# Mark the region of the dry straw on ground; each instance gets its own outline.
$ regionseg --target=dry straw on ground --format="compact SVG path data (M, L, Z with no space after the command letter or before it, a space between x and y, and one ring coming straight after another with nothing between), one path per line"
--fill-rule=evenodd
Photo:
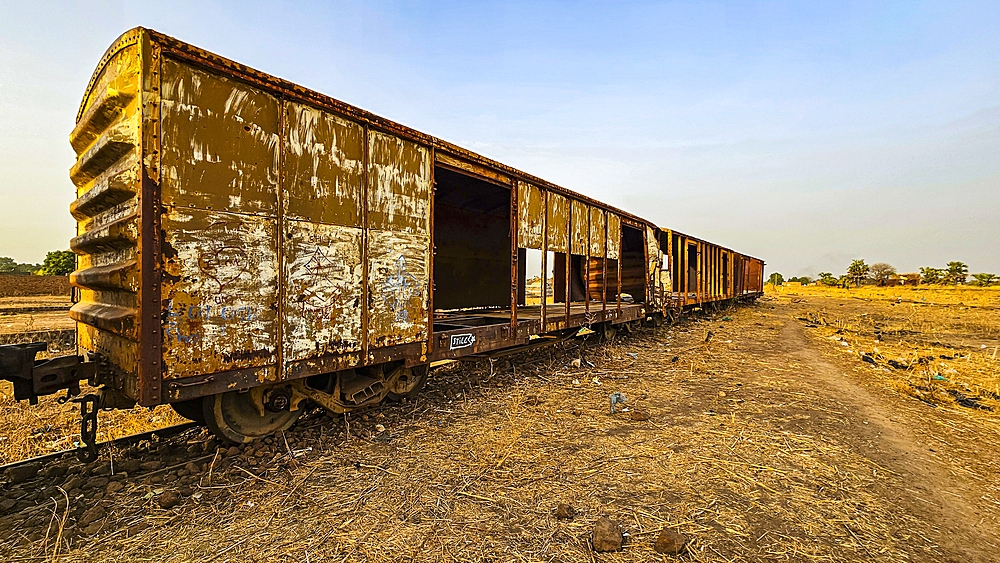
M762 309L727 312L735 321L710 320L688 323L585 351L594 368L571 368L582 348L536 351L498 362L452 365L433 374L432 387L416 403L385 406L348 422L340 418L292 431L280 439L245 451L234 465L205 478L185 507L162 511L154 504L166 485L131 483L126 493L139 501L115 503L104 525L107 532L64 553L75 560L260 561L595 561L588 542L594 520L607 514L628 533L623 553L600 555L604 561L669 560L651 550L658 531L668 526L694 538L690 548L675 561L857 561L933 560L941 555L933 525L886 502L887 492L905 485L900 475L858 451L854 414L834 398L816 392L789 371L811 369L788 358L780 343L781 320ZM607 396L616 390L627 395L627 412L610 415ZM557 520L552 513L559 503L570 503L578 511L574 520ZM710 328L715 334L708 344L700 344Z

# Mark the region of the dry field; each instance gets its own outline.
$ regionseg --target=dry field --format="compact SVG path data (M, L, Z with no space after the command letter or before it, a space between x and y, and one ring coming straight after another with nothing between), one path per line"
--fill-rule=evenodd
M46 276L24 275L0 275L0 297L49 295L60 295L69 296L71 287L68 276Z
M118 452L94 464L98 478L80 478L83 469L73 463L21 485L6 485L0 504L0 556L13 560L130 561L910 561L995 561L1000 548L1000 464L992 452L1000 434L1000 407L987 392L999 366L992 357L996 317L977 318L960 306L914 306L912 311L857 292L838 296L769 294L758 305L716 312L597 346L576 341L491 362L452 364L434 371L428 389L414 403L386 404L360 415L332 418L313 412L286 434L246 448L220 448L200 431ZM610 517L627 534L622 552L596 555L590 548L591 532L598 517ZM677 557L657 554L651 545L662 528L680 531L691 541ZM609 394L625 393L627 412L609 413ZM570 520L552 514L559 503L571 504L578 513ZM949 389L961 391L966 407Z
M79 442L79 406L73 403L60 404L55 396L39 398L39 405L31 406L26 401L14 402L12 383L0 380L0 464L6 463L70 448ZM33 295L0 298L0 344L28 342L45 336L45 332L73 330L76 326L67 313L71 303L68 295ZM98 440L105 440L175 424L182 421L170 407L159 407L152 410L138 408L127 411L99 412ZM61 355L71 351L71 347L52 346L46 354L39 354L39 358Z

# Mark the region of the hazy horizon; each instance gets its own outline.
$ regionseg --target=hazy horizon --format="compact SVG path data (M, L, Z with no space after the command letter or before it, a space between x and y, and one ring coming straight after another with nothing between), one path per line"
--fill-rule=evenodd
M993 2L945 3L630 3L506 3L498 5L459 3L245 3L235 6L205 1L135 4L119 2L9 4L0 9L0 254L22 262L42 262L47 251L67 248L75 226L68 210L74 192L67 173L74 160L68 139L85 86L105 50L124 30L142 25L363 108L674 229L762 258L786 277L844 271L853 258L890 263L903 273L960 259L974 272L999 272L1000 112L1000 4Z

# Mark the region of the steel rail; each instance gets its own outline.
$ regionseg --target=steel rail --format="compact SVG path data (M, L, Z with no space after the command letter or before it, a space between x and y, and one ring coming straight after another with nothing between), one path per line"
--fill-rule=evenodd
M196 422L187 422L179 424L129 435L98 443L98 448L108 445L114 445L129 444L153 437L168 438L178 435L187 430L200 425ZM34 463L47 463L58 459L67 454L75 454L78 448L74 448L16 461L0 466L0 473L4 473L6 470Z

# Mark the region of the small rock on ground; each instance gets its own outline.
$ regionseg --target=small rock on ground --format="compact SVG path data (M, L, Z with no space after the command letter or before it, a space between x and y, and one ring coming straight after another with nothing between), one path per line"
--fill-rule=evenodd
M560 503L557 507L555 514L557 518L564 519L571 519L575 516L576 512L574 508L570 504Z
M174 491L168 490L159 495L157 500L160 507L164 509L169 509L174 507L181 503L182 499L181 495Z
M594 551L599 552L612 552L621 550L623 538L620 528L616 523L605 517L601 517L595 525L592 539Z
M670 528L663 528L659 534L654 545L654 550L659 553L663 554L674 555L678 554L684 549L688 542L688 538L684 535Z

